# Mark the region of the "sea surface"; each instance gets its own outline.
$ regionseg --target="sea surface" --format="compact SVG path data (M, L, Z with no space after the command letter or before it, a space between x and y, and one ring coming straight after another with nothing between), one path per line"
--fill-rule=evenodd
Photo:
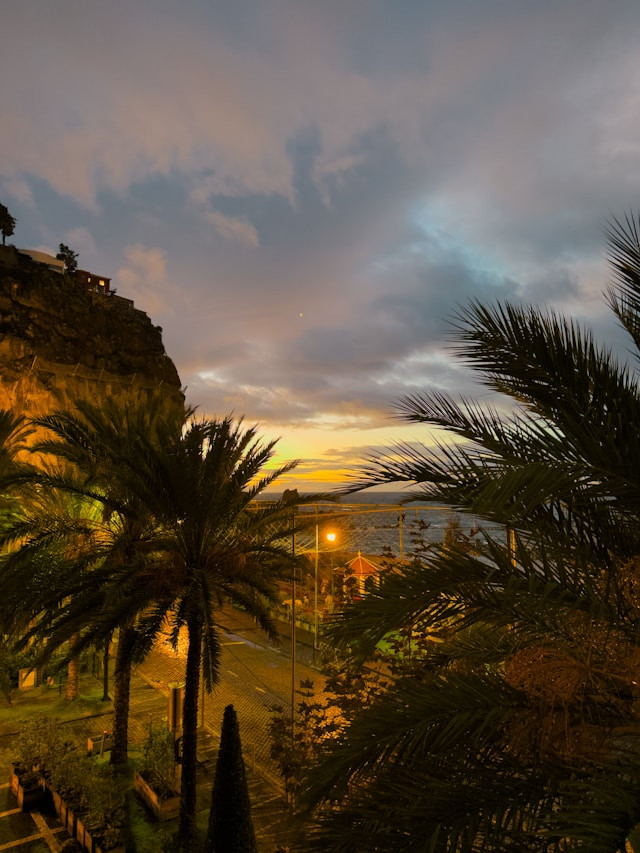
M471 536L481 523L473 516L457 513L445 506L423 502L401 503L407 496L407 492L379 491L369 491L348 496L336 504L326 503L305 507L306 511L317 513L318 523L318 547L321 553L329 552L353 554L359 552L370 557L389 555L406 558L419 553L431 544L442 543L447 529L456 528L459 536ZM313 550L315 546L314 537L311 533L306 537L302 536L299 544L302 549ZM329 542L327 538L327 533L335 533L335 541ZM493 527L482 521L483 528Z

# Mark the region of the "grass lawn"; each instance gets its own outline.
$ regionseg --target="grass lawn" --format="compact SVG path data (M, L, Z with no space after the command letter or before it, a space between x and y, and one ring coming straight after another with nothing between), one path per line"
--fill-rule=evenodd
M13 692L11 704L5 701L0 704L0 731L12 731L19 727L20 722L41 714L45 714L64 720L69 720L104 713L110 713L112 709L112 701L102 701L102 689L97 683L94 689L92 685L87 690L85 681L80 697L73 701L68 701L61 695L57 686L51 687L46 685Z

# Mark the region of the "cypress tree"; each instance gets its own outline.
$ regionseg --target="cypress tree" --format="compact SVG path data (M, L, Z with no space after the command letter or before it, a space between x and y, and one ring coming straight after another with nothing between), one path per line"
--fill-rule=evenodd
M251 814L251 808L244 764L237 716L233 705L228 705L224 711L220 744L213 785L207 837L205 842L204 853L258 853Z

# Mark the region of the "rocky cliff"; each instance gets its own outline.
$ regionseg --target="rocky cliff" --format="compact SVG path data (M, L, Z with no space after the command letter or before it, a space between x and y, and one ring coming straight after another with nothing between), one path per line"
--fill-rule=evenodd
M116 398L129 405L160 395L171 405L183 406L181 383L175 367L165 352L160 327L154 326L144 312L136 309L131 301L120 297L87 292L71 278L52 272L19 254L13 247L0 247L0 407L31 415L40 415L58 408L73 409L75 399L88 399L95 403L106 398Z

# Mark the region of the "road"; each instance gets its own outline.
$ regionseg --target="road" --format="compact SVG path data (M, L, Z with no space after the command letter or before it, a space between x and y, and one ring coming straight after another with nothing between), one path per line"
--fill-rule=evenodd
M200 718L206 730L218 737L225 706L233 703L238 716L244 756L248 763L280 787L282 783L276 766L270 758L269 722L272 716L269 709L275 706L290 708L292 687L290 643L286 639L281 649L276 649L251 621L243 614L228 608L221 613L219 624L224 628L219 683L211 694L205 695L204 710L201 699ZM167 641L157 644L137 671L153 686L168 692L170 683L183 681L186 656L186 634L182 634L175 652ZM319 693L325 679L310 663L311 649L297 643L296 688L301 680L311 680Z

